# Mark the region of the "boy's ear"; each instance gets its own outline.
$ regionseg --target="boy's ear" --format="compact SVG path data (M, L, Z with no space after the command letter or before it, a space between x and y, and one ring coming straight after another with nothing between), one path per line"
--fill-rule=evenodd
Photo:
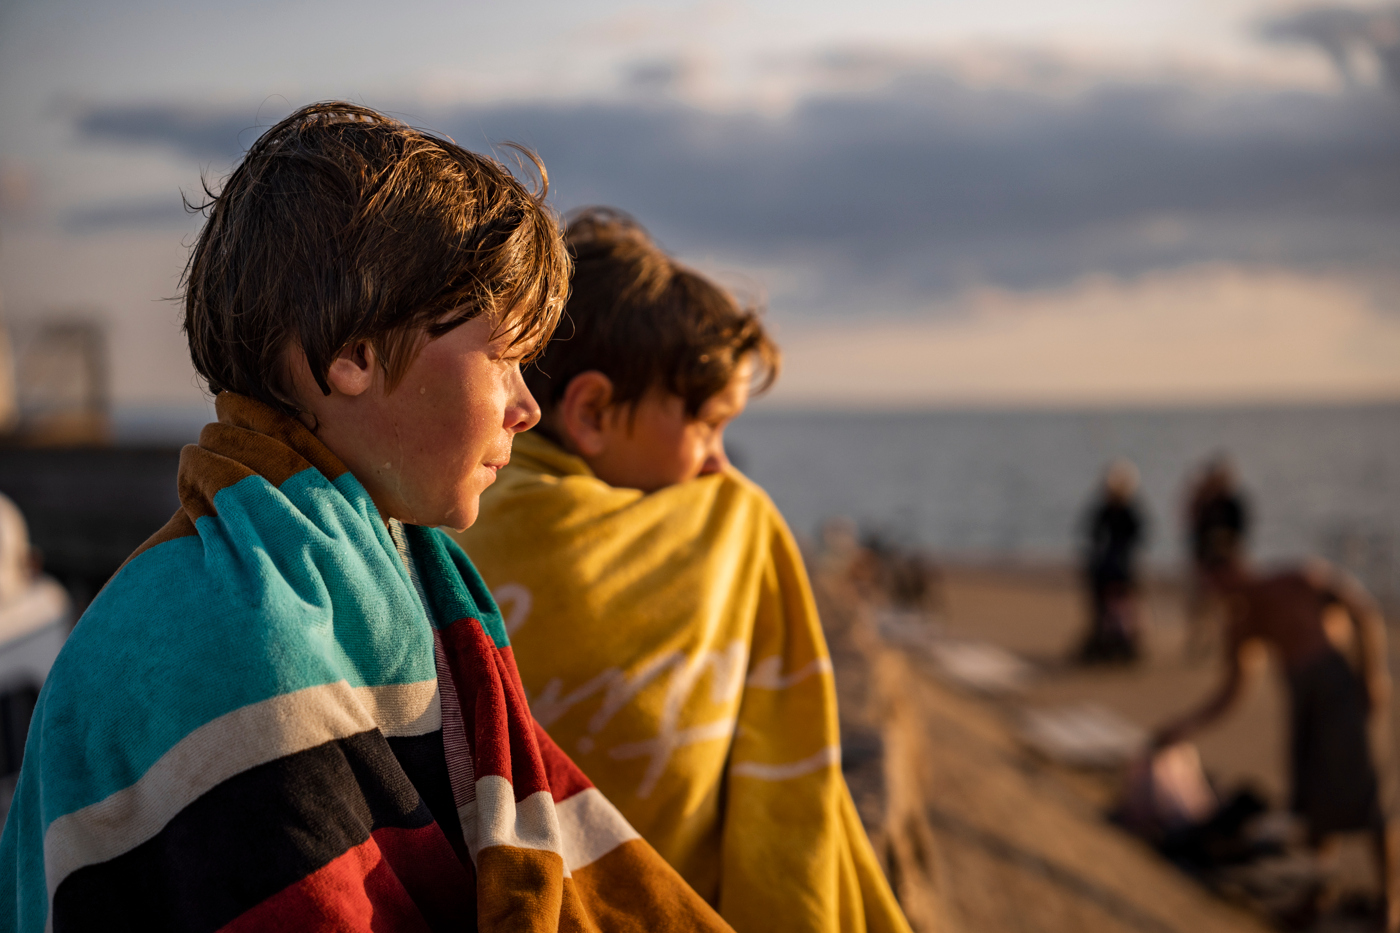
M377 362L374 349L370 341L360 340L345 347L332 362L327 372L326 380L333 390L341 394L352 397L362 395L373 384Z
M556 412L558 429L574 452L586 458L601 455L607 444L607 428L613 401L613 384L605 374L594 369L575 375L570 381L557 405Z

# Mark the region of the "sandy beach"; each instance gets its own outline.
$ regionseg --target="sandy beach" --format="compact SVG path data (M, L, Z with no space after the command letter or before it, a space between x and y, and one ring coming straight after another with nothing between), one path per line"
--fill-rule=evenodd
M1076 576L1067 568L951 567L945 569L946 634L988 641L1033 663L1036 674L1027 684L1024 703L1044 707L1090 702L1104 705L1146 730L1200 702L1218 685L1221 670L1218 653L1187 659L1183 587L1175 582L1149 582L1144 595L1144 658L1132 667L1083 667L1069 662L1083 632L1087 612ZM1286 798L1285 747L1286 695L1271 662L1262 677L1257 675L1232 713L1196 739L1206 769L1222 788L1250 784L1281 805Z
M1029 747L1021 728L1030 713L1092 706L1144 731L1203 698L1218 682L1218 655L1188 661L1184 654L1185 624L1181 587L1169 581L1153 582L1146 589L1145 657L1137 666L1084 668L1067 662L1081 634L1084 612L1075 577L1068 568L949 565L941 567L941 608L933 624L939 641L995 645L1027 663L1028 675L1020 689L994 696L957 684L922 652L891 638L876 609L864 635L851 632L853 615L840 611L840 593L820 584L844 704L851 706L844 732L857 748L870 741L859 733L878 718L885 746L887 808L893 812L871 835L896 863L894 875L922 872L921 888L905 877L902 895L923 897L910 913L917 928L975 931L1172 931L1261 930L1272 927L1257 898L1213 892L1105 818L1124 786L1122 767L1068 767ZM1198 739L1202 764L1222 794L1247 785L1263 795L1275 811L1286 807L1285 698L1273 665L1253 682L1233 714ZM1346 840L1338 866L1343 894L1357 900L1378 890L1362 838ZM851 644L863 642L879 659L860 676L852 675ZM1340 915L1309 929L1336 931L1370 929L1365 920ZM847 766L858 803L862 800L861 766ZM1306 868L1306 859L1276 862L1275 874Z

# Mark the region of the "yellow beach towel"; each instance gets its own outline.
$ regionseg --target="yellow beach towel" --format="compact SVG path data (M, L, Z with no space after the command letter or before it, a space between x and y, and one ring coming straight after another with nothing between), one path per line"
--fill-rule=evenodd
M584 462L536 434L517 437L512 462L483 497L479 520L459 539L500 602L533 714L646 839L739 931L905 931L909 928L873 855L841 773L835 692L830 663L800 554L784 521L764 492L735 471L709 476L651 493L615 488L594 477Z

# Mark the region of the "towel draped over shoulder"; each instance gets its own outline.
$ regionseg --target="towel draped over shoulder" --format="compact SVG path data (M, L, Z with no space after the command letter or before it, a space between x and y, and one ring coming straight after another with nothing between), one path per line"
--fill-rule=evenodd
M799 551L781 516L763 491L733 470L647 493L612 487L593 476L585 463L537 434L517 436L513 459L483 496L478 523L457 538L469 548L502 607L534 714L650 843L739 931L908 931L860 823L843 778L832 668Z
M356 478L301 424L247 398L222 394L218 421L181 453L178 514L122 567L85 613L51 671L34 714L16 794L0 843L0 930L394 930L724 930L723 922L642 839L530 716L498 609L463 552L438 531L409 527L406 535L427 607L377 510Z

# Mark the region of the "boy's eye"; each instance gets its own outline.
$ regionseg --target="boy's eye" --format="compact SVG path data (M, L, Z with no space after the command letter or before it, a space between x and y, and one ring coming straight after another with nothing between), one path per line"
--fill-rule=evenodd
M490 354L493 359L508 364L521 364L534 350L533 344L512 343L504 338L490 349Z
M503 341L488 348L488 355L491 360L508 364L518 363L524 359L524 351L518 346L512 346L508 342Z

